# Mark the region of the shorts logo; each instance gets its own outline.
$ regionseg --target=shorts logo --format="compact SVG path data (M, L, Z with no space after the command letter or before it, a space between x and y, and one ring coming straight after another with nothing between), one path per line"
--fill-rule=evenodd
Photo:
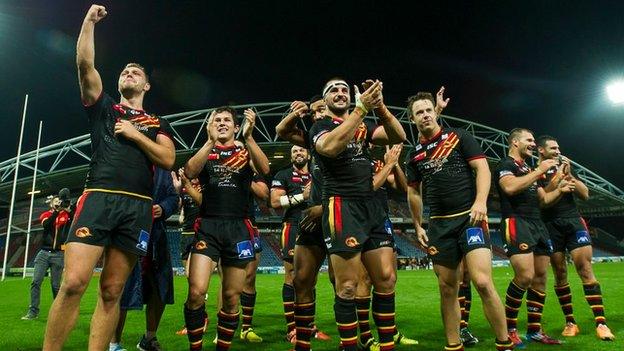
M287 250L289 251L287 252L288 256L294 256L294 249L289 249L291 250Z
M392 235L392 231L393 227L392 228L392 223L389 218L386 218L384 222L384 228L386 232L388 235Z
M392 243L390 240L384 240L386 241L382 241L377 245L380 247L390 247Z
M470 227L472 228L467 228L466 232L466 236L467 244L470 245L481 245L485 244L483 232L482 228L476 227Z
M351 236L352 237L348 237L345 241L346 246L353 248L359 245L359 243L355 237Z
M236 245L238 254L238 258L243 259L250 258L254 257L254 252L252 244L250 240L246 240L244 241L238 242Z
M195 244L195 249L198 250L202 250L207 248L207 243L205 241L201 240Z
M528 249L529 248L528 244L524 243L522 243L519 245L519 249L523 251Z
M430 246L427 250L427 253L432 256L433 256L439 253L438 249L434 246Z
M254 236L254 250L260 249L261 247L260 238L258 236Z
M147 252L148 245L149 239L150 234L146 231L141 229L140 233L139 238L138 237L136 248L144 252Z
M577 243L580 244L592 243L588 232L584 230L581 231L577 231L576 233Z
M75 233L76 237L80 238L84 238L92 235L90 232L89 228L85 227L80 227L82 228L78 228Z

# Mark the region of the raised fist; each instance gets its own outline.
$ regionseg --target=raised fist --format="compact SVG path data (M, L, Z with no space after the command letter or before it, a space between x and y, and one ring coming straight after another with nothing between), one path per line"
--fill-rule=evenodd
M93 21L91 22L96 23L98 22L106 16L107 14L105 7L100 5L95 5L95 4L90 7L85 17L85 21Z

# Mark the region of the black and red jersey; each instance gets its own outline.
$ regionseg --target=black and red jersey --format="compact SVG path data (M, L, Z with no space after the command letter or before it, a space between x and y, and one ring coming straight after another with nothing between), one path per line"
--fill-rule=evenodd
M248 218L249 212L251 189L251 184L253 177L253 171L250 165L250 158L248 150L242 145L236 145L229 146L214 146L208 156L208 160L198 176L202 189L201 217L213 217L218 216L223 217Z
M58 211L50 209L50 210L44 212L40 215L39 219L43 227L43 241L41 249L52 251L62 250L62 246L64 245L68 235L73 216L71 212L64 210Z
M118 103L104 92L93 105L85 107L89 119L92 155L85 186L87 190L103 190L151 198L153 191L153 164L142 150L133 142L115 134L114 129L115 123L119 120L128 120L144 135L154 141L159 133L171 138L173 134L169 123L165 120L141 110L136 110Z
M509 156L500 160L497 166L493 177L500 195L501 209L502 218L508 218L517 216L536 219L540 219L540 209L537 189L539 186L538 182L535 182L521 192L514 195L508 195L503 192L500 185L500 179L509 176L521 177L530 173L533 169L524 161L518 161Z
M302 194L305 186L311 181L311 177L310 173L300 171L293 166L278 171L274 177L271 185L271 189L281 189L286 191L286 195L291 196ZM297 205L290 207L284 211L282 221L285 222L289 222L298 221L301 216L301 211L307 207L305 200Z
M323 179L323 199L335 196L354 199L370 198L372 194L372 170L369 146L374 130L378 127L375 123L368 121L363 121L355 132L353 137L344 150L334 158L319 155L314 149L313 154L320 168ZM344 122L339 118L326 118L315 122L310 131L309 136L311 145L315 146L318 139L323 135L330 132Z
M551 206L541 209L541 216L544 221L550 221L559 218L576 218L580 216L573 193L564 193L556 203ZM553 166L548 170L540 180L538 180L538 185L545 188L557 173L557 166Z
M423 191L425 195L425 202L430 208L431 216L442 216L460 213L470 209L475 201L476 193L475 177L468 161L486 157L475 138L465 130L456 128L442 128L432 139L423 139L406 155L405 166L407 181L410 186L417 186L422 183Z

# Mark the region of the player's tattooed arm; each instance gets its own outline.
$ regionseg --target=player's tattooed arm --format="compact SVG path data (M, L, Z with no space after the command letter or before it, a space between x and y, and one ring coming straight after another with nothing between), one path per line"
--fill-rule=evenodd
M107 15L105 7L98 5L92 5L85 16L77 42L76 53L76 58L81 96L82 101L85 106L89 106L95 103L103 91L101 78L98 72L95 68L95 55L94 34L95 24L97 23Z

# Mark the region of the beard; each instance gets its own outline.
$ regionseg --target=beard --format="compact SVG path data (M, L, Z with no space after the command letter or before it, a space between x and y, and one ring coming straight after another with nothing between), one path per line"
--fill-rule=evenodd
M348 111L349 105L347 105L343 108L344 107L338 107L331 105L333 104L328 104L326 108L334 114L338 116L345 114Z
M298 169L300 169L304 167L308 162L307 158L304 158L302 161L292 160L293 165Z

